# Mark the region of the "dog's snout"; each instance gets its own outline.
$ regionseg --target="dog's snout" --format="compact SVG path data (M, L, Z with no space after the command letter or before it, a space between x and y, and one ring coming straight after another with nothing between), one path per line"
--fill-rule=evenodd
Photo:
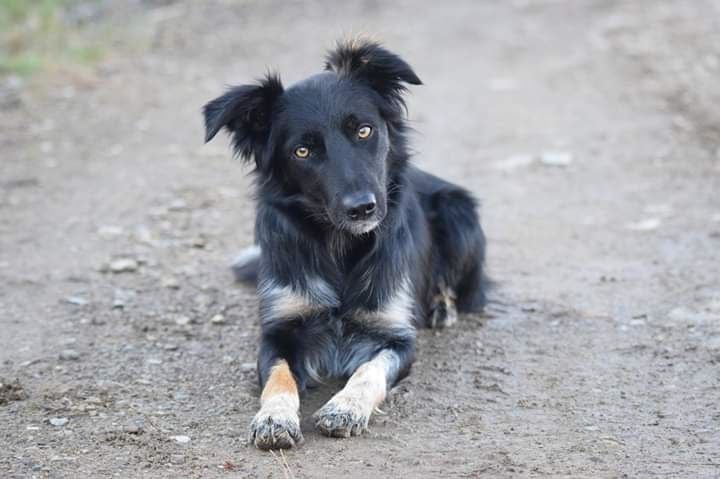
M347 195L343 198L342 203L348 218L354 221L367 219L375 213L377 207L377 203L375 195L369 192L363 192Z

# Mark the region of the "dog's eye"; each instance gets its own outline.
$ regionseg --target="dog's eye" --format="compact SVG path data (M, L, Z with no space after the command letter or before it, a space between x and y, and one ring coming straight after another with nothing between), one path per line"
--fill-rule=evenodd
M357 130L357 134L358 138L362 139L366 139L370 137L372 133L373 130L371 126L367 125L363 125Z
M297 147L294 151L294 155L298 158L302 159L306 159L309 156L310 152L309 148L302 146L301 147Z

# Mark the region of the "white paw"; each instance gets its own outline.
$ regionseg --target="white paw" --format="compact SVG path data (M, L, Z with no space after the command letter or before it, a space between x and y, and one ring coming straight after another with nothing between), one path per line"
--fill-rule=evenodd
M316 423L316 428L326 435L332 437L345 437L356 436L367 430L368 423L372 409L367 406L361 399L348 395L336 395L313 415Z

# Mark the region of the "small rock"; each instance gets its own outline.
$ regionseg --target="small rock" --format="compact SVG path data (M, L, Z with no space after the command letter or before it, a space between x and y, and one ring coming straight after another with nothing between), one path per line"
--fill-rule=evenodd
M193 238L191 243L194 248L202 249L203 247L204 249L207 244L207 240L203 236L200 236Z
M136 296L136 292L134 290L118 289L114 289L114 296L112 305L112 309L123 309L127 303L131 300Z
M494 167L499 170L507 172L512 172L516 170L521 168L526 167L532 164L534 160L533 156L529 154L516 154L494 164Z
M568 152L554 151L547 151L542 153L540 157L540 162L545 165L548 166L564 167L568 166L572 163L573 159L572 154Z
M241 372L247 372L254 371L256 368L256 363L252 362L246 362L241 364L240 364L239 368Z
M168 276L169 277L164 277L161 281L161 285L166 288L171 289L178 289L180 288L180 284L178 280L174 277Z
M90 302L88 300L79 296L69 296L64 298L64 300L68 303L75 305L82 306L86 305Z
M180 444L185 444L189 443L192 439L188 436L184 435L174 435L176 436L172 436L169 438Z
M175 320L175 324L179 326L186 326L190 324L191 323L191 319L189 317L185 316L178 316Z
M54 417L49 419L49 423L54 426L59 427L61 427L65 425L69 422L69 419L64 417Z
M182 455L178 454L174 454L170 456L170 460L171 464L178 465L183 465L185 461L185 457Z
M141 424L130 424L123 428L123 432L133 435L139 435L143 433L144 432L143 427Z
M135 259L129 258L119 258L110 262L109 267L110 271L114 273L133 272L138 269L138 263Z
M222 325L226 323L226 319L224 315L222 314L215 314L210 320L211 323L217 325Z
M661 220L658 218L650 218L632 223L626 225L626 228L635 231L651 231L657 229L661 224Z
M98 235L103 238L111 238L116 237L122 235L124 231L122 227L118 226L110 225L105 225L99 227L97 231Z
M182 211L187 209L188 207L187 203L184 199L178 198L177 198L170 203L168 207L169 212L170 211Z
M61 351L59 355L59 359L65 361L75 361L80 359L80 354L76 351L72 349L66 349Z
M158 365L162 364L162 360L157 358L150 358L145 362L149 365Z

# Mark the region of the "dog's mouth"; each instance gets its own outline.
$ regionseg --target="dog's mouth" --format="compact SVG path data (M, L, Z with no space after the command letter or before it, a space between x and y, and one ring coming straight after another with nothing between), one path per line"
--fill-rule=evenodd
M378 214L372 217L362 220L355 220L353 221L345 219L337 219L332 215L328 215L332 224L335 229L348 233L354 236L359 236L367 234L378 228L384 218L384 214Z
M378 227L381 221L378 219L370 219L361 221L348 222L343 225L345 230L352 234L357 236L369 233L374 230Z

